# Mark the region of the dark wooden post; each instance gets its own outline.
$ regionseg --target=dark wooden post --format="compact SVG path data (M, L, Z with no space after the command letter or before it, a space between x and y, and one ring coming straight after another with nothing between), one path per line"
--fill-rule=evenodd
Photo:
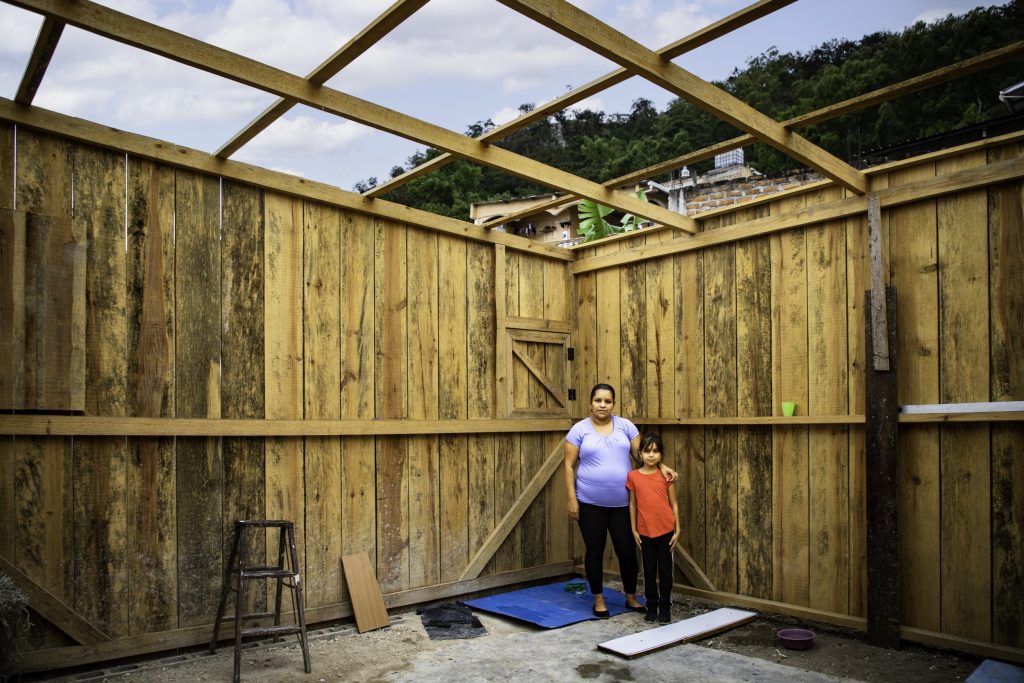
M900 643L900 579L898 545L898 469L897 465L898 395L896 352L896 289L889 286L885 291L885 306L873 307L872 291L865 292L866 380L866 462L867 572L867 617L868 641L873 644L897 649ZM878 350L873 342L880 327L888 343L886 364L871 362ZM886 313L885 320L871 314L880 310ZM878 365L885 365L887 369L878 369Z

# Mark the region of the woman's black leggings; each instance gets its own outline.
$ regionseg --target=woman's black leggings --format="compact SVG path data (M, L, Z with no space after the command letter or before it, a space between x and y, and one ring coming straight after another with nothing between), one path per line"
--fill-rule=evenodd
M624 592L628 594L636 594L638 567L635 542L632 533L628 506L622 507L603 507L580 502L578 523L586 548L584 567L591 592L595 595L603 593L603 558L607 535L611 536L613 547L618 560Z

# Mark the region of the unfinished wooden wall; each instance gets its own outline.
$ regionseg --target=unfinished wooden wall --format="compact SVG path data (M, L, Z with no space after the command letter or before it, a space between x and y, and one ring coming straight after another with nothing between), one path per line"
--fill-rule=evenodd
M678 417L747 417L781 415L782 400L796 400L798 416L864 415L864 291L869 288L866 218L835 221L576 275L581 387L608 380L620 390L619 412L637 422ZM671 460L683 478L680 496L686 547L720 590L848 615L864 616L866 599L865 460L863 426L821 424L792 426L651 426L663 434ZM898 290L900 403L922 404L1024 400L1024 232L1020 181L913 203L882 212L887 282ZM1024 424L1000 423L901 425L900 520L903 624L977 641L1024 647ZM873 190L900 185L1024 154L1020 143L872 175ZM841 198L841 190L823 189L703 219L703 231ZM670 238L662 231L586 249L583 256L601 255Z
M565 263L381 220L21 129L14 129L3 124L0 128L0 208L73 218L74 230L87 245L84 415L117 417L462 420L497 417L495 382L495 295L504 297L510 314L569 321L569 301ZM343 554L367 551L385 593L455 581L563 433L466 433L354 437L75 437L0 438L0 555L106 634L116 638L212 623L233 519L286 518L297 524L309 610L349 600L340 567ZM561 483L556 481L529 510L482 573L489 574L569 560L569 528ZM495 253L505 260L508 291L494 292ZM36 646L61 645L61 639L36 632Z

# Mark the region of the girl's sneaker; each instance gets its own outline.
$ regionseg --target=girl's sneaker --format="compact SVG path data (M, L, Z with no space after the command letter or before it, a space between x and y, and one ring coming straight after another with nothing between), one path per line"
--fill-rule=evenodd
M659 608L658 613L658 619L659 623L663 624L667 624L671 622L670 606L664 605Z
M647 622L653 622L657 620L658 614L657 608L653 606L647 607L647 610L644 619Z

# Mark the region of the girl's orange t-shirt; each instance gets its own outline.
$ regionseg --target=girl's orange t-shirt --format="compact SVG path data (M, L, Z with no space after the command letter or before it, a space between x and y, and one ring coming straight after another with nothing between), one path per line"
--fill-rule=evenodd
M651 538L660 536L675 530L675 519L668 495L668 488L674 484L665 480L660 471L648 475L636 469L630 471L627 476L626 486L635 493L637 506L637 530L641 535Z

